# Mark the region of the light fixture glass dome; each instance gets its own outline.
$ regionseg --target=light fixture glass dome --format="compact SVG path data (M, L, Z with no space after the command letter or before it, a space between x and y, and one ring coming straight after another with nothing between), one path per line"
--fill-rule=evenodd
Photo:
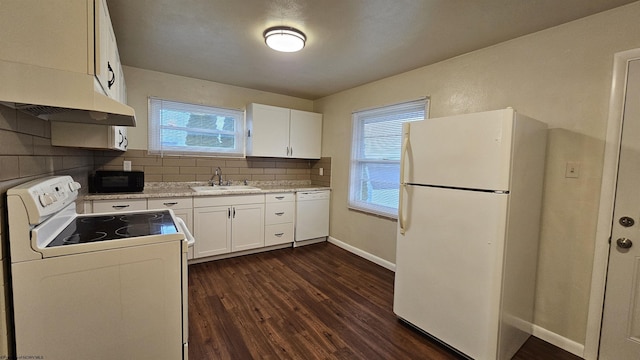
M283 26L269 28L264 31L263 35L265 39L265 43L271 48L277 51L286 52L295 52L300 50L304 47L306 40L306 36L300 31L294 28Z

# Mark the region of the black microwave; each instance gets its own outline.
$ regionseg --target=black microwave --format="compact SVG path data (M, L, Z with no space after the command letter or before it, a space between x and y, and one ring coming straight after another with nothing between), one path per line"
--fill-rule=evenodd
M133 192L142 192L144 189L144 172L140 171L95 171L95 173L89 175L89 193L110 193Z

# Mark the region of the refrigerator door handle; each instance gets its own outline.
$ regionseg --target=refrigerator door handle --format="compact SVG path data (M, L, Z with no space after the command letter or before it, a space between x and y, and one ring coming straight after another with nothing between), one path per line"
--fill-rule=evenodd
M399 198L398 217L400 235L405 233L405 226L403 206L403 195L405 188L404 173L405 175L405 163L406 155L409 143L410 123L403 123L403 140L401 152L400 167L400 181Z

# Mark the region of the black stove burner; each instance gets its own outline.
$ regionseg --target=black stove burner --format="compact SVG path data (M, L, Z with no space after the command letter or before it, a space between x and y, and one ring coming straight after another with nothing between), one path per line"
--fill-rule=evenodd
M119 220L125 222L138 222L142 220L156 221L160 221L163 218L164 214L162 213L144 213L140 214L128 214L119 216Z
M47 247L71 245L101 241L143 236L176 233L178 232L177 228L172 219L168 211L159 211L157 212L151 212L133 213L120 215L80 216L76 217Z
M83 234L75 233L63 239L63 245L83 243L98 241L104 239L108 234L104 232L99 231L92 234L91 233L87 234Z
M94 223L107 222L111 221L115 219L115 216L96 216L94 217L86 217L79 220L83 223Z

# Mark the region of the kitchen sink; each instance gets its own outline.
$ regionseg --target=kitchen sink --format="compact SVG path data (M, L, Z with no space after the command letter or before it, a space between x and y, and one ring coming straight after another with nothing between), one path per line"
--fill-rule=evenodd
M251 186L245 185L237 185L221 186L215 185L217 186L192 186L191 189L198 193L203 192L211 192L211 193L223 191L243 191L256 190L260 190L259 188Z

